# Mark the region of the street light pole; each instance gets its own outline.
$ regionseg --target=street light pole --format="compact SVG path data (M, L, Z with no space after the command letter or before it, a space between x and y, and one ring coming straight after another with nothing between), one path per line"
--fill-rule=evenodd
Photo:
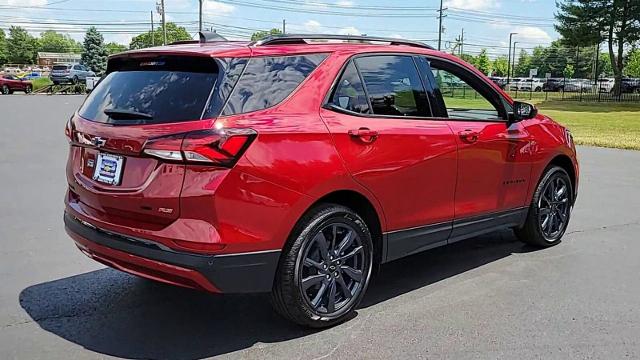
M513 42L513 62L512 69L514 77L515 77L515 73L516 55L516 46L518 42Z
M507 82L505 83L509 84L510 80L511 70L511 51L512 39L513 35L515 35L518 33L510 33L509 38L509 50L508 61L507 78ZM515 58L515 53L514 56Z
M199 0L199 32L202 32L203 18L202 10L203 4L203 0Z

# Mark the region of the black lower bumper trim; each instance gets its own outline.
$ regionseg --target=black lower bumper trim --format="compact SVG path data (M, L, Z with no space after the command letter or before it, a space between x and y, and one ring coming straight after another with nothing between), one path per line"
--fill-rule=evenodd
M148 259L197 271L210 281L218 289L224 293L244 293L267 292L271 290L280 255L279 250L262 252L216 255L205 255L175 251L155 245L151 242L143 239L138 239L105 231L85 225L65 212L64 221L66 229L96 244Z

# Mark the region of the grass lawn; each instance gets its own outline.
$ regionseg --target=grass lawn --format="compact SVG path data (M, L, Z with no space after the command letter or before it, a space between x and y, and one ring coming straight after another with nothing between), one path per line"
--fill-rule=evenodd
M586 103L563 101L548 101L538 103L539 111L568 127L571 131L577 144L640 150L640 103Z
M624 102L620 103L614 102L574 102L570 101L534 99L530 100L526 99L522 101L534 102L543 114L547 115L570 129L577 144L616 148L640 150L640 102ZM448 107L459 108L487 109L489 105L484 99L468 98L458 98L444 97Z
M33 90L37 90L41 88L49 85L52 84L51 80L47 77L42 77L38 78L31 80L31 82L33 86Z

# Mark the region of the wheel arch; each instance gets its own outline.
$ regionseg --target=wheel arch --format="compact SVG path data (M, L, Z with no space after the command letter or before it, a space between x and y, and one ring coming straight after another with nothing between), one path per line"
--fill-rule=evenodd
M372 236L372 240L374 248L374 264L380 264L384 258L383 237L383 218L374 205L366 196L361 193L354 190L348 190L337 190L326 194L315 201L305 212L314 207L322 203L329 203L341 205L349 208L362 217L370 231Z
M576 170L574 164L572 160L568 155L564 154L559 154L552 158L550 162L548 163L547 168L552 165L558 166L564 169L568 174L570 178L572 187L574 194L572 197L573 202L575 202L577 189L577 177ZM543 172L542 176L545 174Z

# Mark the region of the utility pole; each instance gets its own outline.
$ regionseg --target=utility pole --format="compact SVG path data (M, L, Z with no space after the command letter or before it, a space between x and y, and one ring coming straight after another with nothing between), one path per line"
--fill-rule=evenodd
M202 32L203 18L202 10L203 6L203 0L199 0L199 32Z
M283 19L282 24L282 33L285 34L286 32L286 19Z
M461 59L464 52L464 28L462 28L461 36L460 49L460 57Z
M438 48L439 52L441 50L442 34L443 30L442 23L444 15L443 16L443 11L447 9L448 8L443 8L443 0L440 0L439 17L438 15L439 21L438 41Z
M506 83L508 84L510 80L511 70L511 51L512 39L513 35L515 35L518 33L510 33L509 38L509 51L508 60L507 77L507 81ZM515 53L514 56L515 58Z
M166 23L165 12L164 0L160 0L160 1L159 5L157 2L157 11L161 14L161 18L163 31L163 45L166 45L167 43Z
M600 46L600 43L598 43L595 47L595 61L593 69L594 71L593 77L594 79L594 84L597 85L598 83L598 78L599 74L598 74Z
M152 46L155 46L155 39L154 26L153 11L150 12L151 18L151 31L150 36L151 34L151 40Z

